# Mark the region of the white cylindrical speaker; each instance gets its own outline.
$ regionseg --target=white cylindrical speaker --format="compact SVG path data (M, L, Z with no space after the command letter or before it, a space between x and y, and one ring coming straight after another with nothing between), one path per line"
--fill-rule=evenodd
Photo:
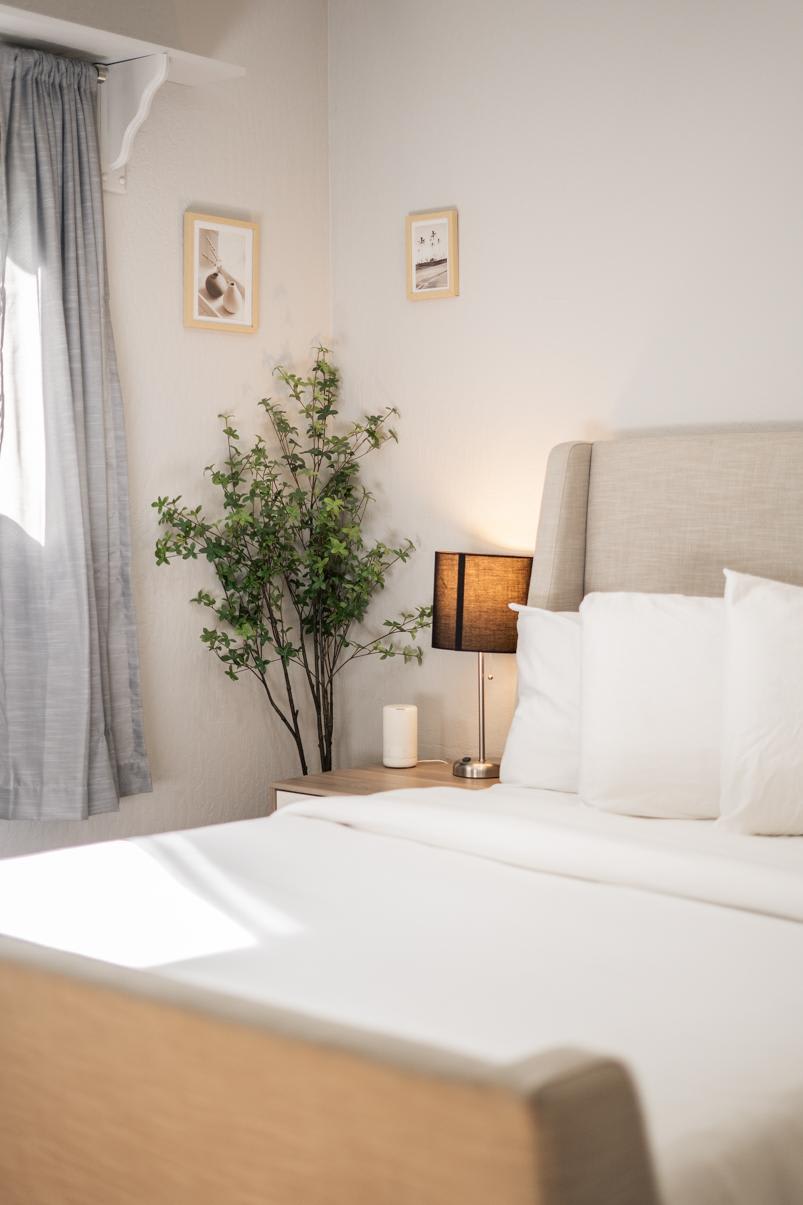
M400 704L383 706L383 765L392 768L407 768L415 766L418 760L417 751L418 734L417 729L417 709L416 705Z

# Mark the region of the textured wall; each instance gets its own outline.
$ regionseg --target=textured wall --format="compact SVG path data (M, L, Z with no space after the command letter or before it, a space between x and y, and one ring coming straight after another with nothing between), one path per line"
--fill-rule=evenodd
M330 0L333 326L348 393L355 406L390 402L402 409L400 448L382 454L388 472L378 484L388 523L418 537L422 552L391 590L397 603L430 597L433 549L527 550L533 542L546 455L556 442L640 428L803 419L803 171L798 116L803 106L803 8L794 0L753 2L709 0L524 0L375 3L370 0ZM364 663L346 688L349 723L342 756L364 758L378 750L382 701L419 702L424 755L467 752L473 743L474 669L471 656L435 651L421 671ZM403 222L408 211L457 205L461 224L461 298L412 304L405 298ZM512 659L499 657L487 700L493 721L490 748L500 749L513 697Z
M243 80L195 89L167 85L157 94L150 117L137 137L126 196L106 195L113 314L126 407L137 601L147 734L155 787L153 795L124 800L120 813L77 823L0 822L0 853L5 854L251 816L264 810L267 784L274 776L296 771L293 752L279 737L255 685L231 683L197 639L204 615L186 601L205 580L205 568L194 563L156 570L152 549L157 527L150 503L159 492L207 497L199 472L222 451L217 412L231 408L252 428L256 421L256 400L271 389L271 370L277 360L307 361L311 342L329 328L326 8L323 0L232 0L222 7L204 0L132 5L106 0L50 0L53 13L240 63L248 69ZM182 324L182 212L189 207L259 220L262 233L262 318L256 336L186 331Z

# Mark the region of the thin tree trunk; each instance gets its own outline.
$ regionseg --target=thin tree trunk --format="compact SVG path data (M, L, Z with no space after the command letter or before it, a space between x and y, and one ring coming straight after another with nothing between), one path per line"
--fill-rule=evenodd
M319 745L322 770L332 770L332 761L334 722L333 696L334 684L330 676L324 688L322 701L323 707L323 714L321 718L321 726L322 730Z
M303 742L300 733L295 733L294 737L300 764L301 772L304 777L308 774L308 769Z
M295 704L291 686L287 680L286 687L292 720L292 724L287 718L274 699L266 678L263 674L253 671L261 682L271 707L291 734L295 743L300 763L301 771L305 777L308 773L308 765L306 759L302 733L298 721L298 711Z

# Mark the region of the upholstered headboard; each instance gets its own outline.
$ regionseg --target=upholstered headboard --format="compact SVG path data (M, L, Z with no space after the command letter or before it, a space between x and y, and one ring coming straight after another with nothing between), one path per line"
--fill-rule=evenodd
M576 610L585 594L594 591L629 590L715 596L724 591L723 567L727 567L803 585L803 430L684 435L658 435L589 443L574 442L556 446L548 461L530 591L530 604L553 610Z

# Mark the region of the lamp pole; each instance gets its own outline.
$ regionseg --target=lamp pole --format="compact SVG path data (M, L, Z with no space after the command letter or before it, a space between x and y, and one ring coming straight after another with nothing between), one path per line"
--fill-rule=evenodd
M478 652L478 697L479 743L478 758L467 756L453 763L453 775L460 777L484 779L499 777L499 763L486 761L485 718L485 671L484 652Z
M485 683L484 652L478 652L478 701L479 723L479 762L484 763L486 759L485 744Z

